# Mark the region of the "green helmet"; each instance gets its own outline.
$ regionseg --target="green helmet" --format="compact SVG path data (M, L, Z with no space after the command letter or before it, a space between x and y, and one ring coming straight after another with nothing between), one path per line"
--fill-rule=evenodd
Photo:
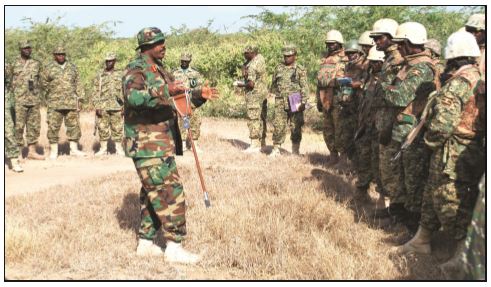
M358 40L350 40L346 45L345 52L349 53L350 52L356 52L363 53L363 52L357 41Z
M136 50L141 48L142 46L149 45L162 41L165 41L165 37L164 35L159 28L153 27L146 27L148 28L144 28L138 32L137 37L138 42L138 46Z

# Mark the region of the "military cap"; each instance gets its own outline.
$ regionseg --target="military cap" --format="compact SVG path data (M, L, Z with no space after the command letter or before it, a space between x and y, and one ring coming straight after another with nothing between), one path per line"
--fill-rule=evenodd
M253 53L257 53L258 51L258 47L254 45L247 45L244 49L244 53L248 53L252 52Z
M183 61L191 61L192 59L192 54L188 52L183 52L180 57L180 60Z
M28 40L23 40L18 43L19 47L19 49L28 48L28 47L32 47L31 44L32 43Z
M115 53L110 52L106 54L105 59L107 61L116 60L116 58L117 58Z
M53 51L53 54L66 54L65 49L62 45L58 45L60 46L56 46Z
M282 48L282 52L284 56L288 56L295 55L297 52L297 50L295 46L291 44L287 44Z
M165 41L165 37L161 30L159 28L153 27L146 27L148 28L144 28L138 32L137 37L138 42L138 46L136 50L141 48L142 46L149 45L162 41Z

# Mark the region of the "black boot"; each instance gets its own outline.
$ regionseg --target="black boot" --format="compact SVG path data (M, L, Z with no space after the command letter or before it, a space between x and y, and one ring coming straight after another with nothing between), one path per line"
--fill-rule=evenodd
M408 211L404 208L404 204L402 203L391 203L388 210L391 217L397 222L405 225L408 216L407 215L407 213Z

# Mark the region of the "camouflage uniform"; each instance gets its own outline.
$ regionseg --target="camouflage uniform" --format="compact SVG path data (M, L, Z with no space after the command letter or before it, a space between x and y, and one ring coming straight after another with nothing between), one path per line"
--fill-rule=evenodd
M322 104L323 120L323 135L325 143L331 154L336 154L340 151L336 148L340 145L336 145L336 131L335 127L338 126L338 113L334 112L334 108L332 108L334 99L334 95L335 79L339 77L343 77L346 63L348 60L344 53L342 49L322 59L317 76L318 83L317 84L317 91L316 93L318 106Z
M48 129L48 139L50 144L58 143L59 138L58 134L63 120L64 120L69 141L73 141L77 142L80 138L81 134L78 109L79 109L79 101L84 95L81 84L79 80L79 75L77 67L72 63L66 60L62 66L55 61L47 65L42 74L42 79L46 88L48 109L47 113ZM63 51L63 49L58 50Z
M123 75L123 71L117 70L107 71L104 68L93 81L93 86L95 89L94 107L97 109L102 111L102 116L97 119L97 128L99 132L100 141L107 141L110 136L114 142L122 142L123 122L121 112L123 103L122 94L122 89L121 80Z
M10 159L17 158L20 154L15 135L14 105L15 101L13 95L10 91L10 87L9 78L5 77L4 97L5 103L4 110L5 126L4 145L4 150L6 158ZM4 71L7 77L7 71Z
M190 67L185 70L181 68L179 68L173 71L173 75L177 81L182 81L184 85L187 89L200 89L203 83L203 79L202 75L191 67ZM190 128L192 132L194 142L198 140L200 135L200 128L202 121L202 116L199 108L194 110L190 119ZM182 132L182 138L185 139L187 138L187 130L183 126L183 121L180 121L179 124L180 129Z
M180 243L186 234L185 203L183 187L176 166L174 153L182 154L182 142L177 123L177 114L171 98L170 89L172 78L164 69L160 60L151 58L142 52L127 65L123 82L124 104L124 130L125 136L123 143L126 155L132 158L143 186L140 191L141 215L141 223L139 233L140 238L154 239L158 229L163 226L165 239ZM145 28L138 33L138 42L150 44L165 40L164 36L158 28ZM194 90L191 101L194 109L206 102L201 96L200 90Z
M267 81L267 75L265 59L261 54L257 54L253 59L245 63L246 75L245 82L252 81L254 82L254 89L245 88L246 92L246 102L249 136L251 140L258 140L264 143L266 136L267 99L268 92Z
M430 51L427 49L421 53L405 56L406 63L397 75L394 85L389 85L386 83L382 83L382 87L385 92L383 96L386 104L390 107L396 108L399 112L393 125L392 132L392 142L400 144L405 140L411 129L415 127L424 108L429 94L436 89L435 80L435 69ZM425 147L421 132L419 136L402 154L399 165L402 167L402 178L404 186L396 190L396 197L398 201L403 203L406 210L413 213L414 220L417 221L421 210L421 205L424 186L428 171L429 155L429 150Z
M273 136L273 145L280 145L285 141L286 135L286 126L290 126L291 134L290 138L293 144L300 144L302 137L302 127L304 124L304 115L303 111L296 112L292 113L290 110L288 96L297 92L302 95L302 103L306 103L308 100L308 94L307 73L305 68L295 62L290 67L282 63L276 66L272 79L271 91L275 94L275 101L273 127L274 127Z
M377 95L376 101L380 103L381 107L377 111L375 117L375 123L379 139L379 164L381 181L384 189L391 201L391 204L396 203L404 203L403 199L396 197L400 194L400 189L404 187L402 175L402 164L401 159L395 162L391 162L392 157L400 150L400 143L391 139L391 134L395 116L395 112L394 108L389 107L383 98L386 91L382 88ZM399 71L402 67L404 60L397 49L397 45L392 45L385 51L386 55L386 59L382 67L380 78L380 85L384 84L392 85Z
M485 169L485 153L483 141L485 122L485 117L480 117L480 113L485 113L485 95L476 92L477 83L481 77L477 65L465 65L455 72L438 93L429 119L426 124L427 130L424 136L424 141L433 151L431 157L428 181L424 191L421 222L421 226L432 231L438 230L441 224L457 241L465 238L467 229L472 217L472 212L478 193L478 182Z
M17 143L20 147L24 146L24 141L23 137L24 131L24 126L26 129L26 139L28 145L36 144L38 140L40 133L41 118L40 115L41 90L40 83L41 63L37 60L31 58L26 60L19 57L14 63L10 65L11 88L13 94L15 98L15 106Z

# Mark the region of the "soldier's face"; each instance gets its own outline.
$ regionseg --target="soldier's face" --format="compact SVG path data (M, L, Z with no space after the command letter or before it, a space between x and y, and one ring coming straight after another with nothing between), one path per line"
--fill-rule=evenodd
M381 70L383 63L382 61L372 61L372 60L369 62L370 66L371 67L373 72L377 72L381 71Z
M27 48L22 48L21 51L21 56L24 57L29 58L32 52L32 51L31 47L25 47Z
M295 62L296 58L296 55L284 55L284 62L286 66L291 65Z
M329 52L333 52L338 50L342 47L341 46L339 43L335 42L329 42L327 43L326 44L326 48L327 48Z
M160 41L162 42L158 42L152 45L149 51L150 56L156 59L163 59L165 56L166 50L166 46L164 41Z
M483 30L477 30L476 28L472 27L466 26L466 31L470 33L475 37L478 44L482 44L484 43L486 38L485 37L485 31Z
M113 70L115 65L115 62L117 61L113 60L106 60L105 62L106 70Z
M392 43L391 39L386 35L384 34L385 35L380 35L376 36L373 38L376 45L376 49L380 51L385 51Z
M398 51L400 52L401 56L405 56L410 55L410 53L407 41L397 42L398 46Z
M190 63L190 61L182 60L180 61L181 65L182 70L183 69L187 69L189 67Z
M60 64L63 64L64 63L66 59L66 55L64 54L54 54L55 61Z
M347 55L349 61L352 62L358 60L360 56L360 54L356 52L350 52L345 54Z
M249 61L253 59L254 53L250 52L244 52L244 58Z

